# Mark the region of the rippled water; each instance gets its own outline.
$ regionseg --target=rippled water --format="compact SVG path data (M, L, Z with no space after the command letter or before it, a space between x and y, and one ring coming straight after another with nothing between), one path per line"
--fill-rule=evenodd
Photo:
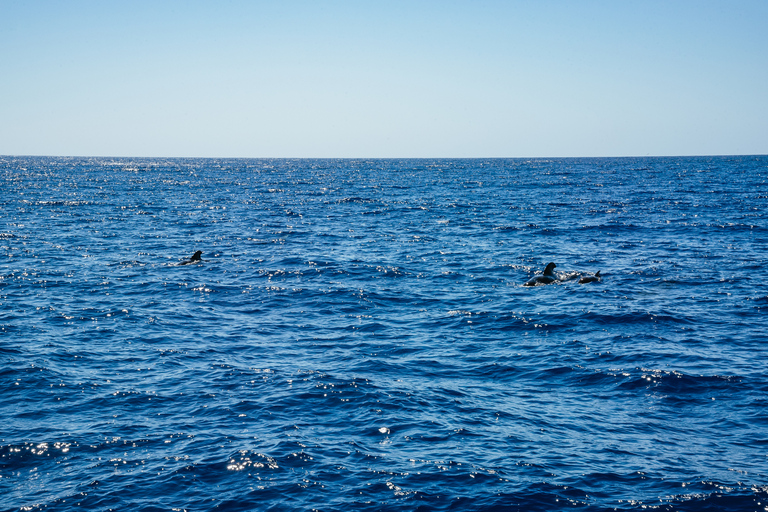
M764 510L768 505L768 296L765 281L768 246L768 157L522 160L280 160L0 158L0 510L324 510ZM549 286L522 287L551 260L562 281ZM599 271L603 281L581 285L576 278ZM199 249L204 261L179 266Z

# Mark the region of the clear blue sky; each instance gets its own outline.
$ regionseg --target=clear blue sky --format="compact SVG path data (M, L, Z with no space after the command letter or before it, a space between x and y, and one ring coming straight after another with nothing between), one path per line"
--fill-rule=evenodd
M560 1L385 1L176 1L0 0L0 155L268 157L504 157L768 154L768 0Z

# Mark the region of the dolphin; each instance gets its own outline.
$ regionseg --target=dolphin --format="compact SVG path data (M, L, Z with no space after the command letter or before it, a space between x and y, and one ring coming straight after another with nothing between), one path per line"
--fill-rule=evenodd
M597 282L601 281L602 276L600 275L600 271L598 271L593 275L595 276L585 276L580 278L578 282L580 283L578 284L585 284L598 281Z
M547 265L542 275L535 276L525 283L523 286L534 286L541 285L550 284L558 280L554 274L553 270L556 266L556 264L550 261Z
M179 265L185 265L202 261L201 259L202 251L197 250L194 254L190 259L179 263Z

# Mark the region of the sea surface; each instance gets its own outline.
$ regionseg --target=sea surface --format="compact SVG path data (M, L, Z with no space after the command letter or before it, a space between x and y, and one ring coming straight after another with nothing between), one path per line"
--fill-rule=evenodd
M0 157L0 511L380 511L633 511L768 511L768 156L678 158L387 160L72 158ZM523 287L550 262L557 263L555 285ZM580 285L578 279L599 271L603 280ZM181 265L199 250L203 261Z

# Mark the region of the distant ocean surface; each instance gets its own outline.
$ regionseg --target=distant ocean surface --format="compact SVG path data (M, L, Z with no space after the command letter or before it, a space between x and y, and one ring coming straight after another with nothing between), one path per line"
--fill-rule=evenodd
M636 511L768 511L768 156L678 158L375 160L140 159L0 157L0 511L233 511ZM521 286L552 261L560 281L547 286ZM599 271L603 281L579 285L578 278ZM203 261L179 265L199 250Z

